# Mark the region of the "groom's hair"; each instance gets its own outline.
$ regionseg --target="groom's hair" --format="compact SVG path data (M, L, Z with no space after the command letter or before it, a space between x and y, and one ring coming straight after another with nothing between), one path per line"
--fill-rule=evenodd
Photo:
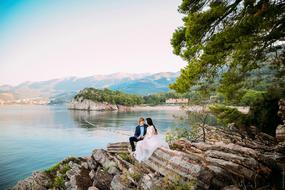
M139 123L145 120L143 119L145 118L140 117L142 118L139 118Z

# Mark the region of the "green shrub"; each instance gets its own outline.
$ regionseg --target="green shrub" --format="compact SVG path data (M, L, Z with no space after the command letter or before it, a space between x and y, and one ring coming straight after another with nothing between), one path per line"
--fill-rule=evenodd
M134 161L131 156L130 154L126 153L119 153L118 155L124 160L130 163L134 163Z
M238 126L242 127L246 125L247 119L247 115L242 113L235 108L233 108L226 106L222 104L216 104L209 106L209 108L212 114L214 114L217 118L219 123L223 125L223 126L227 126L228 123L234 123Z
M46 173L51 175L55 175L57 171L58 171L60 167L60 163L58 163L54 165L44 171Z
M185 180L180 177L181 176L176 176L175 175L174 180L170 180L169 177L170 176L165 176L162 180L162 181L159 185L154 188L156 190L190 190L195 189L196 185L196 181L192 180Z
M67 171L71 169L69 165L68 164L64 164L62 167L62 169L60 171L61 174L66 174Z
M171 144L173 141L182 139L189 140L196 140L201 139L205 140L206 136L204 129L206 125L215 126L217 125L217 119L212 114L211 115L204 104L201 110L192 111L188 111L186 117L179 117L178 119L184 122L187 122L191 124L188 128L183 127L179 127L173 128L169 131L166 134L166 141Z
M69 157L68 157L61 162L63 164L68 164L70 161L77 164L80 164L82 159L81 157L75 157L71 156Z
M279 94L282 92L277 92L273 90L269 93L265 94L262 100L252 103L247 119L247 124L256 126L260 131L264 132L273 136L275 135L275 131L277 126L281 123L281 119L277 114L279 108L278 106L278 102L280 98L281 97L285 97Z
M130 177L134 179L134 181L139 182L139 181L142 177L143 174L137 171L133 171L135 172L130 173Z
M62 189L63 189L65 185L64 183L65 183L64 179L66 178L66 172L71 169L67 162L69 162L69 160L67 159L60 162L58 163L44 171L47 174L51 180L51 184L49 184L49 188Z
M53 183L53 187L56 188L64 188L65 187L64 180L63 176L56 176Z
M192 134L190 130L186 128L174 128L172 129L166 133L165 138L168 143L172 143L173 141L182 139L191 140Z
M254 104L260 101L263 101L265 93L265 91L248 90L247 90L245 94L242 97L240 101L240 105L247 106L253 105Z
M279 89L275 90L272 89L266 93L262 92L258 92L249 91L247 95L245 96L244 101L252 101L247 103L251 104L250 105L250 110L248 114L244 114L240 112L235 108L231 108L224 105L218 104L213 105L209 107L211 112L218 118L219 122L225 125L229 123L235 123L239 127L247 127L253 125L257 127L261 131L274 136L275 134L276 127L281 123L281 119L277 116L278 108L278 102L280 98L285 96L284 89L283 91Z

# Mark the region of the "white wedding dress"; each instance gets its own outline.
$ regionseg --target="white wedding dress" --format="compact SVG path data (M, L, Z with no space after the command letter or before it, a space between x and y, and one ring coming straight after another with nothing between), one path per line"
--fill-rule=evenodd
M146 135L145 135L143 140L139 141L136 146L135 157L139 162L147 160L158 147L162 147L169 148L169 146L167 142L163 139L163 136L157 135L153 126L148 126L147 129Z

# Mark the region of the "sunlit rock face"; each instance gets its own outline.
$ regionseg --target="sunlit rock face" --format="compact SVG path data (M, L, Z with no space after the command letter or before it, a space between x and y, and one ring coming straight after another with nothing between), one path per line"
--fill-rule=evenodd
M98 111L111 111L118 110L118 109L117 105L114 105L106 103L95 102L90 100L85 99L81 101L73 100L72 101L68 106L69 109L80 110Z
M91 100L79 98L78 100L73 99L68 105L68 109L75 110L80 110L97 111L130 111L131 109L131 107L127 106L112 104L105 102L95 102Z

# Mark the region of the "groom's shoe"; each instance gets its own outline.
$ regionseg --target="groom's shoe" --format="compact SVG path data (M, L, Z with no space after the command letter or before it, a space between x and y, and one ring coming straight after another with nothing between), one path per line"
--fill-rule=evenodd
M135 157L135 151L133 151L129 154L133 157Z
M136 151L134 150L130 147L129 146L128 151L130 154Z

